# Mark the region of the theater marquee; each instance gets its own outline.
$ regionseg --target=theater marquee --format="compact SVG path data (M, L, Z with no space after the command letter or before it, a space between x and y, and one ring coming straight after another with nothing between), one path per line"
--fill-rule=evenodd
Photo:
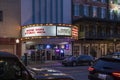
M21 29L22 33L21 31L22 35L22 39L32 39L39 38L43 38L48 37L46 38L53 37L58 37L56 38L61 37L59 38L64 37L62 38L67 37L68 37L76 39L78 38L78 28L76 26L68 25L51 25L45 24L47 25L39 24L34 24L32 25L22 26L22 31Z
M66 27L58 26L57 29L57 36L71 36L72 35L71 28L70 27Z
M32 26L34 27L30 27L22 29L22 37L28 37L41 36L56 36L56 26Z

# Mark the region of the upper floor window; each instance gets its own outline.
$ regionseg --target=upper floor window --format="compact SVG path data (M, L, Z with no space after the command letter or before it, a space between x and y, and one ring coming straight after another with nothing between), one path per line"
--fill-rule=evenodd
M110 19L114 19L114 10L112 8L110 11Z
M109 2L112 4L118 4L119 0L110 0Z
M106 0L101 0L102 3L106 3Z
M118 4L118 0L114 0L114 4Z
M80 13L79 9L80 11L80 5L78 4L74 4L74 16L79 16Z
M3 21L3 13L4 12L0 11L0 21Z
M118 9L118 18L120 21L120 9Z
M93 6L93 12L92 17L97 17L97 7L95 6Z
M89 14L89 6L88 5L84 5L84 16L87 16L88 18Z
M120 35L120 27L117 27L117 34Z
M103 7L101 9L101 17L102 19L106 17L106 9L107 8Z
M118 0L118 4L120 5L120 0Z

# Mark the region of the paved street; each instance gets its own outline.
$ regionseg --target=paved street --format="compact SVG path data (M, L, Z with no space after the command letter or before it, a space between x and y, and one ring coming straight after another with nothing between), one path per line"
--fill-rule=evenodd
M66 67L62 66L59 62L55 61L57 62L53 61L48 62L50 61L46 62L46 63L39 65L41 64L37 65L30 65L33 67L45 67L55 69L61 71L70 75L74 77L75 79L76 80L88 80L87 77L88 73L87 68L88 70L88 66L82 66L70 67Z
M59 70L72 76L76 79L74 80L81 80L79 79L84 80L88 80L87 77L88 73L87 69L88 67L87 66L83 66L73 67L66 67L60 66L62 67L51 67L51 68Z

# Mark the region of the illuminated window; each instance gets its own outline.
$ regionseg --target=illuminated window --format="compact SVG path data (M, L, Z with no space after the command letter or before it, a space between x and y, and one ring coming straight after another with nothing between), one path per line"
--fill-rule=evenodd
M120 21L120 9L118 9L118 18Z
M118 0L110 0L109 2L112 4L116 4L120 1Z
M110 12L110 19L114 19L114 10L111 9Z
M113 4L114 2L114 0L110 0L110 3Z

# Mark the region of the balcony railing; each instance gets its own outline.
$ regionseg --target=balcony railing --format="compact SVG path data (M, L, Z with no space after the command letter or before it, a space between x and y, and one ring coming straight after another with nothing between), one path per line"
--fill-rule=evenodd
M120 38L120 34L111 34L113 35L109 34L94 34L82 32L80 32L79 35L79 39L84 39L82 38L87 39L107 39L116 38Z

